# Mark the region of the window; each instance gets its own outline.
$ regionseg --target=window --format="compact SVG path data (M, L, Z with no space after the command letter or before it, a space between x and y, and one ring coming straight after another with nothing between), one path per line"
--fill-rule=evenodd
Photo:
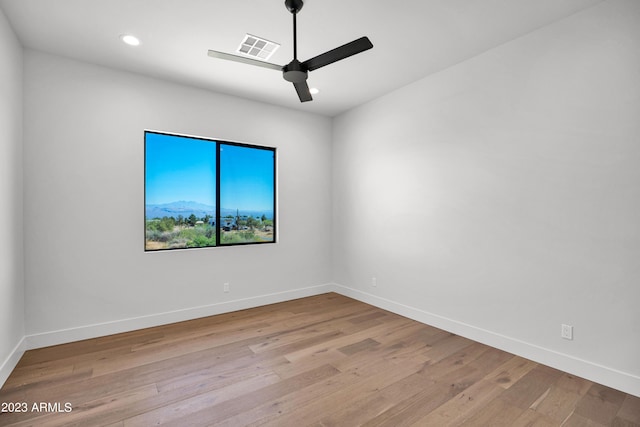
M275 148L265 147L203 138L145 131L145 251L152 251L221 246L275 243Z

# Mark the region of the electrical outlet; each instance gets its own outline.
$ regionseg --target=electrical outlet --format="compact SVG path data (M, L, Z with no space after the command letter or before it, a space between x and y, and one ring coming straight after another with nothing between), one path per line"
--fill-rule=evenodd
M375 276L373 278L372 276L371 283L372 287L377 287L377 280Z
M564 324L562 324L561 331L561 338L569 340L573 340L573 326Z
M227 281L225 284L224 282L223 289L224 293L228 293L230 291L229 284Z

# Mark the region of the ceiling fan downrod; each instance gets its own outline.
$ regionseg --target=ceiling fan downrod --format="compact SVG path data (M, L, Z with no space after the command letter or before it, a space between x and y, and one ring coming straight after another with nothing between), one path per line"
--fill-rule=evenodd
M303 0L285 0L285 6L293 14L293 60L283 68L283 75L284 79L295 84L296 83L300 84L307 81L308 76L308 72L303 68L301 63L297 58L297 25L296 16L303 6Z
M285 6L289 12L291 12L293 16L293 59L297 61L297 24L296 17L297 13L301 10L304 4L302 0L285 0Z
M297 61L297 28L296 19L297 13L293 13L293 59Z

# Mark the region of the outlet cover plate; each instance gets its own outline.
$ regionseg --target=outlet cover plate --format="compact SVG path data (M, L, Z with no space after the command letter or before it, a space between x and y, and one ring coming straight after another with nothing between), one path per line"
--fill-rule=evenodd
M573 340L573 326L564 324L562 324L561 331L561 338L569 340Z

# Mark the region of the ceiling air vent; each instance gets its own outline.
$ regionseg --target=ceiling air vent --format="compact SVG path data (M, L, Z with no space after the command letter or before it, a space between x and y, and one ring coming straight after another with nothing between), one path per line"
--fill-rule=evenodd
M250 34L246 34L243 41L238 48L237 52L245 55L251 57L266 61L273 55L280 45L276 43Z

